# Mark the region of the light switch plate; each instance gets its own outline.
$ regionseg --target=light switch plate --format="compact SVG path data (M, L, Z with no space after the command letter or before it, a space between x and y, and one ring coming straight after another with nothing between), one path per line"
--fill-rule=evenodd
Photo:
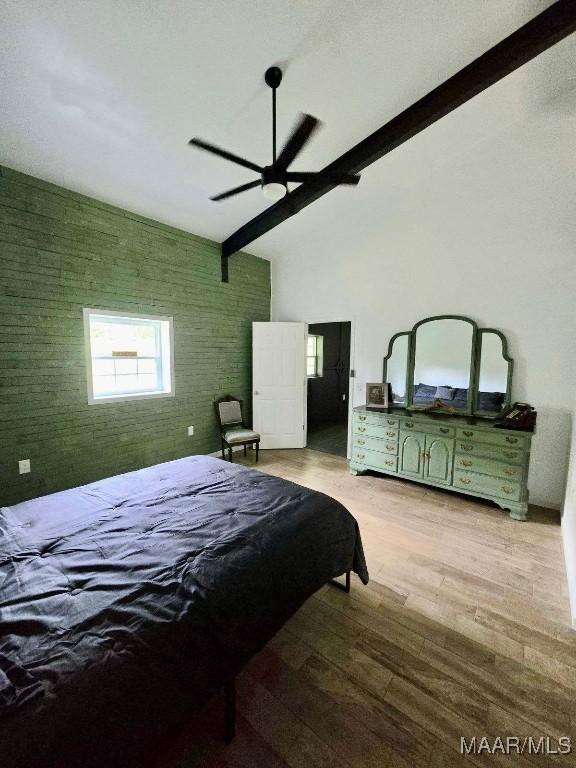
M30 459L27 459L23 460L19 460L18 463L19 470L19 474L25 474L30 473L31 469L31 464Z
M193 426L189 426L187 429L187 432L188 436L193 436L194 432L194 428Z

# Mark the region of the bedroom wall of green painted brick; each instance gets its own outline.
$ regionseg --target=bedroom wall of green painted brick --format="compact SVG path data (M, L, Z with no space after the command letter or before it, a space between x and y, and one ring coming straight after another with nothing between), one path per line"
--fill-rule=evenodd
M220 448L212 401L229 392L251 402L251 322L270 320L270 262L242 253L230 259L230 283L221 283L218 244L0 166L0 506L152 464L197 453L209 453ZM82 312L83 307L166 315L174 317L176 394L174 398L88 405ZM31 458L32 474L18 476L18 459ZM187 437L187 426L194 425L194 437Z

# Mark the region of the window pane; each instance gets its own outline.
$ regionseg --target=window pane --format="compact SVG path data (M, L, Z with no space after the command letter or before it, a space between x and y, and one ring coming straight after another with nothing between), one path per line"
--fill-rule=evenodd
M311 376L315 375L316 371L316 361L315 357L308 357L307 360L307 376Z
M158 384L156 375L151 374L138 375L138 385L140 389L151 390L157 388Z
M136 374L138 369L137 366L137 360L128 358L115 358L114 360L115 370L116 374L120 375L131 374Z
M316 337L312 335L309 335L307 341L307 355L312 356L316 354Z
M158 352L157 347L157 321L136 321L132 323L128 320L122 322L94 317L90 321L92 355L96 357L112 356L114 352L132 352L140 356L156 356Z
M110 359L94 359L93 362L93 374L98 376L107 375L114 375L114 360Z
M156 374L156 360L148 359L139 359L138 362L138 374Z

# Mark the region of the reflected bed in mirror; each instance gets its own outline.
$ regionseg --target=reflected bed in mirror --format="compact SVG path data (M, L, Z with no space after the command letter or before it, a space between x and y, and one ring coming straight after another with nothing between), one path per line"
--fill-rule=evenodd
M473 346L475 331L474 324L465 319L451 317L425 320L415 326L414 345L413 386L413 405L426 407L434 405L457 411L466 411L468 407L468 396L473 364Z

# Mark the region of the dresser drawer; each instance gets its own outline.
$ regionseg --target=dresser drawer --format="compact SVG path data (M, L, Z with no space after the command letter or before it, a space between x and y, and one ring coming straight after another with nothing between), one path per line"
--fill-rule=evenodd
M366 449L377 452L391 454L398 454L398 443L396 439L384 439L362 435L354 434L353 443L355 448Z
M358 463L376 469L382 469L391 472L397 472L397 456L365 449L362 447L354 446L352 456L353 463Z
M354 412L353 417L354 424L372 424L379 425L384 427L387 426L395 428L398 428L399 417L383 413L371 412Z
M373 437L395 441L398 437L398 431L396 428L380 424L376 424L372 422L361 423L363 424L354 423L353 435Z
M472 456L465 454L458 453L455 458L454 465L454 471L469 471L482 473L507 480L520 481L523 476L523 466L510 464L498 460L489 458Z
M466 471L462 471L455 466L453 478L453 487L458 488L472 492L482 493L508 499L512 501L519 501L521 494L521 483L506 479L491 477L487 475Z
M496 459L507 463L516 464L522 464L528 454L521 449L510 447L510 448L482 443L477 443L456 439L455 447L458 454Z
M505 447L511 447L520 449L524 449L527 443L525 435L517 434L512 435L501 432L497 429L489 430L477 430L473 428L458 428L456 431L456 436L467 441L485 443Z
M421 422L410 419L402 419L400 424L401 428L411 431L423 432L430 435L437 435L445 437L454 437L455 433L455 429L452 427L448 427L443 425L426 422Z

